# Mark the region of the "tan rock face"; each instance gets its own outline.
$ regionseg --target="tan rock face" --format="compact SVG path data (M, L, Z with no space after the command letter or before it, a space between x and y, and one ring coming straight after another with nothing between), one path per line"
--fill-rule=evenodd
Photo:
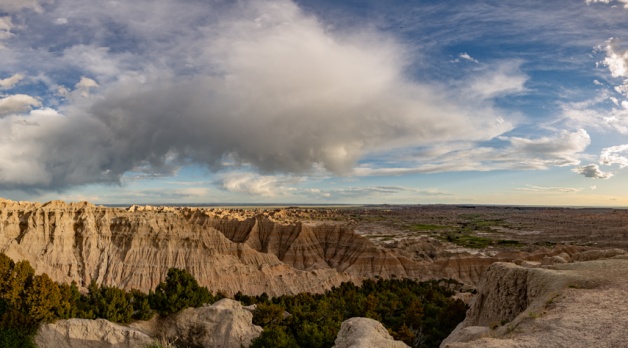
M224 299L209 306L194 308L189 308L166 318L155 318L147 322L135 322L128 327L109 322L103 319L90 320L84 319L76 319L62 320L41 326L35 338L36 345L41 348L142 348L149 344L157 341L174 342L186 347L227 348L238 348L250 346L251 342L261 334L262 328L252 324L253 315L238 302L230 299Z
M497 263L491 266L485 274L479 287L477 296L467 313L467 317L440 346L446 348L499 347L625 347L628 323L628 260L624 251L610 250L605 252L576 254L571 258L577 260L584 259L588 260L570 263L560 262L540 268L527 268L508 263ZM593 260L593 258L610 257L610 259Z
M318 222L306 219L314 212L295 209L264 211L136 206L125 209L98 207L86 202L68 204L58 201L43 204L0 200L0 250L12 258L29 260L38 273L45 272L59 282L75 281L84 288L93 280L106 285L148 291L164 279L168 269L172 267L184 268L190 271L202 285L213 291L223 291L230 295L240 291L251 296L265 292L270 295L293 294L301 292L321 292L345 281L359 282L366 277L427 279L452 278L473 286L477 284L485 270L495 261L527 260L540 261L546 255L559 254L561 250L533 253L509 252L493 255L448 252L437 242L420 242L404 245L400 241L396 247L378 246L355 232L351 222ZM317 211L318 216L334 217L334 211ZM566 248L567 258L575 252ZM294 220L302 217L306 222Z
M252 324L253 316L251 312L243 308L239 302L229 299L223 299L210 306L186 309L160 322L161 331L158 335L172 342L179 342L186 346L213 348L233 348L248 347L254 339L260 335L263 329Z
M292 294L302 292L319 292L352 278L331 268L306 271L296 269L280 261L275 254L259 252L243 243L232 242L219 231L208 225L196 223L188 210L177 211L167 210L132 211L94 206L88 203L70 204L51 202L43 205L0 201L0 250L12 258L29 260L38 273L45 272L57 281L68 282L74 280L81 286L87 286L92 279L106 285L147 291L163 280L168 269L172 267L184 268L190 271L200 283L214 291L222 290L230 295L238 291L248 294L259 294L266 291L269 295Z
M405 348L409 346L400 341L395 341L381 323L369 318L361 318L357 317L346 320L341 324L341 328L335 341L334 348Z
M35 338L35 342L39 348L139 348L144 347L154 341L151 337L140 331L113 323L102 319L91 320L85 319L70 319L68 320L60 320L54 323L44 324L41 326Z

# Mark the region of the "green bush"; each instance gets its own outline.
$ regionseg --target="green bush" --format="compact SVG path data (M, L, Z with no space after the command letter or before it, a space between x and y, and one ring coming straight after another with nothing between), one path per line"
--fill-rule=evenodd
M156 288L154 292L149 293L149 298L150 306L162 315L166 315L177 312L188 307L198 307L206 303L213 302L214 299L206 287L200 287L194 277L186 270L172 268L168 270L165 282L161 282Z

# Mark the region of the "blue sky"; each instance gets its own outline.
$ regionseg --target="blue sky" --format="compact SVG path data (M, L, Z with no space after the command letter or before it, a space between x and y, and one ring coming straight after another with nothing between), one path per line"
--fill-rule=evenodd
M0 0L0 196L16 200L87 200L97 203L443 203L596 206L628 206L628 0L492 1L251 1L151 0L127 1L44 0Z

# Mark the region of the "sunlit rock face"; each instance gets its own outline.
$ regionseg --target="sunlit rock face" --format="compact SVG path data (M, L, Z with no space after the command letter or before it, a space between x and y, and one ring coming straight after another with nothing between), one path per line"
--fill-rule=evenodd
M333 211L288 210L256 211L237 209L215 209L132 206L126 209L108 208L84 202L67 204L58 200L44 204L0 200L0 251L17 260L29 260L37 272L45 272L58 282L76 281L80 287L85 287L93 280L100 284L148 291L164 280L167 270L174 267L187 269L200 283L211 290L234 294L239 291L245 294L255 295L265 292L270 295L293 294L301 292L322 292L345 281L361 282L364 278L410 278L418 280L452 278L471 286L477 285L482 274L495 261L527 260L540 261L545 256L567 251L567 257L576 250L541 250L534 253L514 251L490 255L483 253L453 252L436 240L420 239L411 242L399 240L394 248L376 244L356 232L350 220L332 221L326 217L336 217Z
M260 294L266 292L271 295L288 294L303 292L321 292L352 278L331 268L306 271L296 269L280 261L274 254L259 252L245 244L232 242L219 231L209 226L200 225L185 218L187 213L168 209L156 210L129 210L99 207L87 203L73 204L54 202L43 204L20 203L4 201L0 203L0 249L12 258L29 260L37 272L45 272L58 281L76 281L81 286L87 286L93 279L102 284L130 289L134 288L147 291L163 280L168 269L172 267L184 268L190 271L200 283L214 291L223 291L230 294L240 291L249 294Z

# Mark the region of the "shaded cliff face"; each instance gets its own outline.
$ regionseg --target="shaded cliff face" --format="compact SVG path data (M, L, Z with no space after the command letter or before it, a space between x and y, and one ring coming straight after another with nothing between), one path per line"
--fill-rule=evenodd
M447 252L443 246L426 241L395 248L375 245L367 238L355 233L351 222L304 222L284 216L286 211L260 212L214 209L154 207L132 207L125 209L98 207L88 203L66 203L55 201L44 204L0 200L0 251L15 259L28 259L37 272L46 272L55 280L65 282L74 280L83 288L93 280L106 285L147 291L163 280L168 269L174 267L188 269L201 284L213 291L221 290L231 295L238 291L252 295L266 292L270 295L293 294L300 292L321 292L345 281L360 282L363 278L393 277L423 280L433 278L453 278L472 286L476 285L487 267L495 261L508 261L516 259L539 260L548 253L561 252L544 250L537 253L514 252L491 255Z

